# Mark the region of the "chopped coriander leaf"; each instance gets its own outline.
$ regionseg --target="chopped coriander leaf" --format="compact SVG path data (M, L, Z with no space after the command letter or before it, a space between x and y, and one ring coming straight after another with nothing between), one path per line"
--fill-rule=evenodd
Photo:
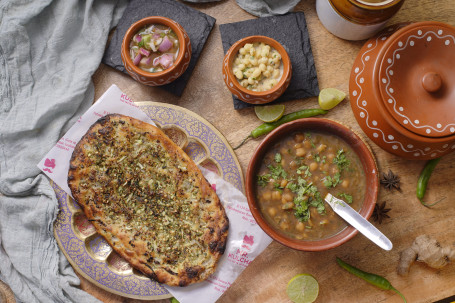
M296 183L290 182L286 185L286 188L290 189L292 192L296 192L297 191L297 187L298 185Z
M317 153L315 154L313 154L313 158L317 163L321 162L321 159L319 154Z
M294 199L295 209L295 215L299 221L307 221L310 217L309 207L308 203L313 207L317 208L318 213L322 213L325 211L325 207L323 201L319 192L316 186L312 182L308 183L304 178L298 177L297 182L299 183L294 185L287 187L297 195Z
M333 177L331 176L327 176L325 177L323 182L326 187L328 188L332 187L336 187L337 185L341 183L341 176L339 172L337 172Z
M281 187L279 183L274 183L274 189L281 192L282 194L283 189Z
M269 174L266 174L262 175L258 175L257 178L258 178L257 180L257 184L262 187L265 187L268 183L271 178L271 175Z
M276 153L274 158L275 160L275 162L280 163L281 163L282 159L282 157L280 153Z
M276 180L282 178L286 179L287 178L287 174L286 172L281 165L273 166L274 165L269 165L268 168L270 171L272 178Z
M304 171L308 169L309 169L309 167L305 165L301 166L297 169L296 173L300 175L301 173L302 175Z
M302 222L308 221L310 218L310 211L309 211L307 202L302 200L294 199L295 209L295 210L294 214L299 221Z
M323 164L327 163L326 162L326 156L323 156L321 162Z
M343 149L339 149L334 159L333 158L333 163L337 165L340 171L342 171L347 168L350 164L350 162L346 157L345 153Z
M349 204L351 204L353 201L353 196L345 193L341 193L337 196L339 196L339 198L345 199L343 200Z
M326 176L328 177L325 177L323 182L325 187L329 188L332 187L333 183L331 176Z

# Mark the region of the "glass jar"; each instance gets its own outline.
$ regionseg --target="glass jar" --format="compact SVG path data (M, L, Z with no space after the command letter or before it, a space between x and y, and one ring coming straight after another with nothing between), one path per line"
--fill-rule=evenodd
M329 32L343 39L350 40L361 40L366 39L372 36L382 29L389 19L400 9L405 0L316 0L316 8L319 19Z

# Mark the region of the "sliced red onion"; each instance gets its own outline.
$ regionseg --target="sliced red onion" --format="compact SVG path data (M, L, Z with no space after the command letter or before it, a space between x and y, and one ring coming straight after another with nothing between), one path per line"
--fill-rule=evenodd
M153 39L156 40L157 40L161 37L159 33L155 33L153 36Z
M165 52L169 50L173 45L173 43L169 40L168 36L165 36L159 47L159 51L161 52Z
M155 59L153 61L153 66L155 67L159 65L160 63L161 57L155 57Z
M153 41L149 43L150 48L154 51L152 52L156 52L157 50L157 49Z
M147 57L150 55L150 51L147 50L141 47L139 50L139 52L143 55Z
M138 66L142 58L142 56L139 52L134 59L133 64L137 66L137 64Z
M173 64L174 58L172 54L167 53L155 58L153 61L153 66L155 67L159 65L164 69L166 69L172 66Z
M135 40L138 42L141 42L142 38L143 37L139 34L135 36Z
M152 61L151 62L152 58L150 57L149 56L145 62L145 63L148 67L150 65Z
M164 70L165 69L166 69L173 65L173 55L171 54L164 54L160 56L160 64Z

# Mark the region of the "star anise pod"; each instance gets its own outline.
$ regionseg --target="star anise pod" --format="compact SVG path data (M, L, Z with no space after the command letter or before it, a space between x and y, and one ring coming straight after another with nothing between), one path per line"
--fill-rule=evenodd
M401 191L400 184L400 178L396 175L389 169L388 173L382 173L382 177L380 181L380 183L384 185L386 189L390 190L394 188L398 190L399 191Z
M377 221L380 225L382 223L383 219L387 218L391 218L390 217L387 213L391 210L390 208L386 208L386 203L384 200L382 203L378 204L376 204L373 212L372 217L375 222Z

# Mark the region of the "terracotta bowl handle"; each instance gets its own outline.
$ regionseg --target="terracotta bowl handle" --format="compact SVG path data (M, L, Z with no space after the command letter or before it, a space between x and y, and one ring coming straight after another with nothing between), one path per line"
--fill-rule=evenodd
M442 80L440 75L434 72L428 72L423 76L422 81L422 85L425 90L430 93L433 93L439 90L442 86Z

